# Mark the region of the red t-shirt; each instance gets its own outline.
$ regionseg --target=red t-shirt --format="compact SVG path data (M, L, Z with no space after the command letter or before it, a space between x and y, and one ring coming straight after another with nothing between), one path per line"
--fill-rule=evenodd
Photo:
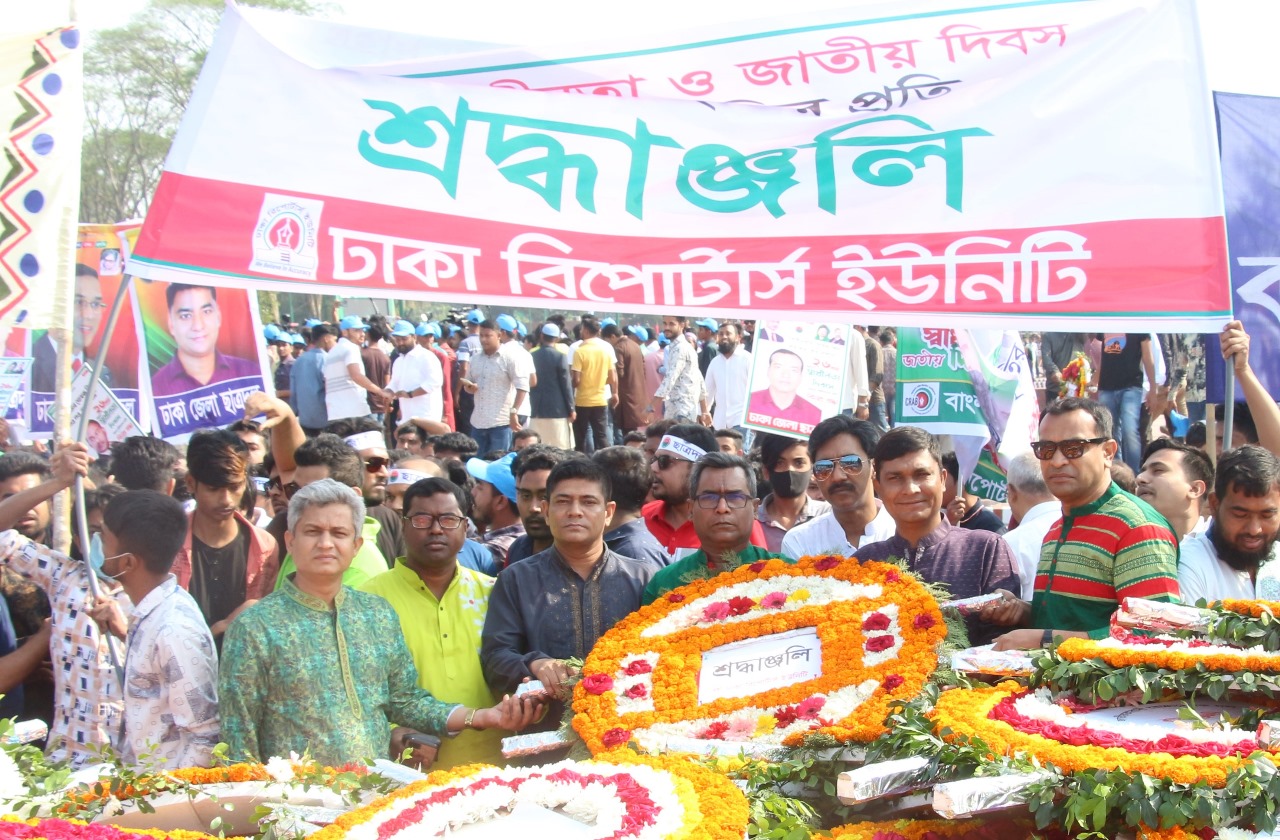
M678 528L673 528L667 521L664 515L667 503L663 500L656 500L644 505L642 509L642 516L651 533L671 556L673 562L700 550L701 546L691 518ZM767 542L759 520L753 520L749 544L767 549Z

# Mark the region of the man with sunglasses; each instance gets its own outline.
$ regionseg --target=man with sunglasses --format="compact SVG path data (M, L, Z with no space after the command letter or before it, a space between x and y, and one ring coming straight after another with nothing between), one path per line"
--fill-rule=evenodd
M1016 589L1019 585L1017 558L1002 537L986 530L968 530L951 525L943 514L944 481L941 452L934 437L918 427L900 426L883 435L873 452L874 479L878 493L895 524L894 537L859 548L856 555L862 561L887 561L893 558L905 561L908 569L929 583L945 584L952 599L961 599ZM991 642L1000 631L1000 625L1016 625L1016 618L998 614L966 617L971 644L980 645Z
M1033 628L1010 631L996 640L997 649L1039 649L1065 637L1106 638L1111 615L1125 596L1177 602L1178 544L1165 518L1145 502L1117 487L1111 479L1110 465L1117 452L1110 411L1095 401L1071 397L1048 406L1039 426L1040 440L1032 445L1051 493L1062 503L1063 517L1050 528L1042 547L1031 604L1009 596L986 611L999 614L1000 620Z
M642 602L647 605L671 590L696 580L707 579L745 564L774 559L791 560L750 543L753 526L758 527L755 471L746 459L725 453L711 452L698 459L691 469L690 494L694 502L691 521L700 544L699 550L657 572L645 587Z
M406 549L393 568L363 583L359 589L385 598L396 611L408 647L418 671L418 685L442 701L480 709L493 705L494 699L485 680L478 652L494 578L459 564L459 554L466 540L463 490L441 477L423 477L405 490L403 517ZM501 763L501 731L467 731L442 742L433 769L445 769L469 763ZM406 745L415 749L415 757L422 764L430 764L429 748L419 747L411 740L416 731L399 726L392 734L392 755L398 754Z
M673 425L661 438L650 466L653 474L652 494L655 500L642 507L642 515L652 534L664 547L674 560L678 560L698 550L702 546L692 521L694 504L690 491L690 475L694 464L709 453L718 451L718 446L712 430L692 422ZM750 543L763 548L768 545L762 529L753 519Z
M813 481L821 490L831 510L795 526L784 535L780 553L791 558L832 553L853 556L859 547L894 536L896 526L890 514L879 503L874 495L871 478L870 457L882 435L881 430L871 422L842 414L821 421L814 429L808 441Z

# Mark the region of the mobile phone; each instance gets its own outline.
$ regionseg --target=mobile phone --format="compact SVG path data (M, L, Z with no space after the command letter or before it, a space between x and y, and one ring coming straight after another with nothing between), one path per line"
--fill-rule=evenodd
M253 476L252 480L257 494L264 495L268 494L268 487L269 479L265 477Z
M441 745L441 740L438 736L422 733L415 733L405 737L404 742L406 746L419 747L428 747L438 751Z

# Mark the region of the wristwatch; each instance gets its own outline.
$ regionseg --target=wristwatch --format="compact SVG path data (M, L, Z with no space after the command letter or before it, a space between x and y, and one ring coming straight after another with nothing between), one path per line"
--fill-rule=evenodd
M1047 649L1050 647L1053 641L1053 631L1050 629L1045 629L1042 634L1041 641L1041 647Z

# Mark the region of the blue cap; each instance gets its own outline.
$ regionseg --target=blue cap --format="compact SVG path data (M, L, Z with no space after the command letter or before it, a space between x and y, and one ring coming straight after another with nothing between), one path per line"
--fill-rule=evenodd
M404 337L413 336L415 328L413 324L406 320L397 320L394 325L392 330L391 335L397 337Z
M612 325L616 325L616 320L612 318L604 318L600 323L601 328Z
M518 324L515 318L505 313L499 315L496 320L497 327L501 330L511 332L515 332L517 328Z
M293 345L299 345L306 346L306 342L301 335L297 334L289 334L289 342Z
M433 322L426 322L418 325L416 332L418 336L422 336L431 335L437 338L441 338L441 331L439 325Z
M478 324L485 320L484 314L480 309L475 309L468 313L465 319L467 323L474 324Z
M527 335L527 330L523 323L517 322L517 332L519 336L523 337Z
M449 335L453 335L457 333L461 332L462 328L455 324L448 324L447 331Z
M512 471L512 464L518 452L511 452L495 462L488 462L478 458L472 458L467 461L466 466L467 472L475 479L488 482L496 488L514 504L517 500L516 480Z
M660 346L665 346L670 343L670 340L666 337L665 333L659 333L658 337L658 341Z
M541 334L553 338L559 338L562 334L560 328L555 323L549 322L542 326L541 330Z
M359 329L367 331L368 327L359 316L348 316L341 319L339 326L341 330Z
M322 323L319 319L312 318L304 321L303 326L307 328L312 328L318 326Z
M697 327L703 327L713 332L718 331L718 323L714 320L709 318L705 318L694 322Z
M268 343L286 341L287 339L283 337L280 329L275 324L269 324L264 327L263 332L264 338Z
M629 325L626 329L637 339L642 342L647 342L649 339L649 335L648 331L645 327L637 325Z

